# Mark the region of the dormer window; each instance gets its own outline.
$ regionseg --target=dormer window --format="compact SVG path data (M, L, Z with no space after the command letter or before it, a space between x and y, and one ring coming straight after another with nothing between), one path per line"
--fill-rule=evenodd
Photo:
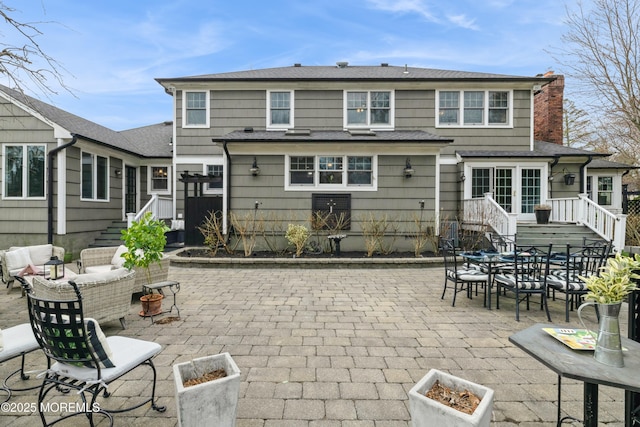
M364 127L374 129L388 129L393 128L393 99L394 91L345 91L345 110L344 114L345 122L345 128Z

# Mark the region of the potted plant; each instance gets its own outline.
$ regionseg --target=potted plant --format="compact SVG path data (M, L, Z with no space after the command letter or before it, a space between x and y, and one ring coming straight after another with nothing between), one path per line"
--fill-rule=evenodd
M534 211L537 224L548 224L549 222L551 210L551 206L546 204L538 204L534 206Z
M489 426L492 418L494 391L488 388L432 368L409 392L410 410L413 427L440 426L474 427ZM436 382L458 393L470 393L481 400L472 414L468 414L427 396L428 392L433 388Z
M151 212L147 212L139 221L134 221L129 228L121 231L122 239L127 250L122 256L125 260L124 267L130 269L137 267L144 269L147 279L147 283L151 285L151 278L150 267L154 262L159 265L164 255L164 248L166 244L166 239L165 232L170 229L163 221L154 219ZM152 316L161 313L162 295L158 294L150 294L141 296L142 310L140 313L143 316Z
M236 420L240 381L240 370L228 352L195 359L188 362L173 365L178 421L180 427L204 426L235 427ZM217 378L212 380L208 378Z
M594 358L600 362L609 365L619 367L624 366L618 317L622 303L631 292L638 289L634 279L640 279L640 255L636 254L632 257L624 255L619 251L614 257L608 259L600 274L587 277L580 277L586 284L587 292L585 296L586 302L578 308L578 315L581 322L586 329L581 313L584 308L591 305L595 306L599 317L599 330L596 338L596 348L594 352Z

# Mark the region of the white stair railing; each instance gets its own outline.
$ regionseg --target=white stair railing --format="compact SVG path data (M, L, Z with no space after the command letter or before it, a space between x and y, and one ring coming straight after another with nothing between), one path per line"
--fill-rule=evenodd
M147 212L151 212L154 219L173 219L173 202L171 198L164 197L160 197L156 194L153 194L151 198L138 213L127 213L127 226L130 227L132 222L140 220Z
M488 226L501 235L515 235L517 231L517 215L505 211L493 198L491 193L486 193L483 198L467 199L463 201L463 220L465 227L477 230L483 230Z

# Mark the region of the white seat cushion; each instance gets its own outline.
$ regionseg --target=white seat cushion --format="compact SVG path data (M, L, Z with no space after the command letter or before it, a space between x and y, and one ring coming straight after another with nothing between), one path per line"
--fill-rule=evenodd
M22 353L26 353L38 349L39 347L29 323L26 323L2 330L4 342L4 347L2 351L0 351L0 362L7 360L20 355Z
M118 267L116 268L120 268L124 266L125 260L122 256L124 253L127 253L127 249L125 245L120 245L117 249L112 258L111 263L112 265Z
M108 383L119 377L146 360L159 353L162 349L161 345L153 342L120 336L111 336L106 339L112 353L111 359L116 367L101 369L102 379L104 382ZM92 368L80 367L59 363L54 363L50 370L57 372L61 375L77 379L81 381L95 381L97 378L97 370Z
M112 270L113 266L110 264L106 265L104 265L85 267L84 269L85 273L90 274L97 274L106 273Z

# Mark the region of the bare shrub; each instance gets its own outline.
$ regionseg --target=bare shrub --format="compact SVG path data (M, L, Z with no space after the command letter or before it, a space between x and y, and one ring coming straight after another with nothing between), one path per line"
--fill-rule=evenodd
M362 215L360 219L363 236L365 240L365 245L367 256L370 257L376 252L385 255L393 252L393 249L397 235L398 227L396 222L389 219L386 214L379 217L370 212L369 214ZM384 241L389 240L388 243Z
M222 247L229 253L233 252L227 244L227 234L223 233L223 226L222 219L216 215L215 211L209 211L201 225L197 227L197 228L204 237L204 243L209 249L212 255L216 255L220 247Z

